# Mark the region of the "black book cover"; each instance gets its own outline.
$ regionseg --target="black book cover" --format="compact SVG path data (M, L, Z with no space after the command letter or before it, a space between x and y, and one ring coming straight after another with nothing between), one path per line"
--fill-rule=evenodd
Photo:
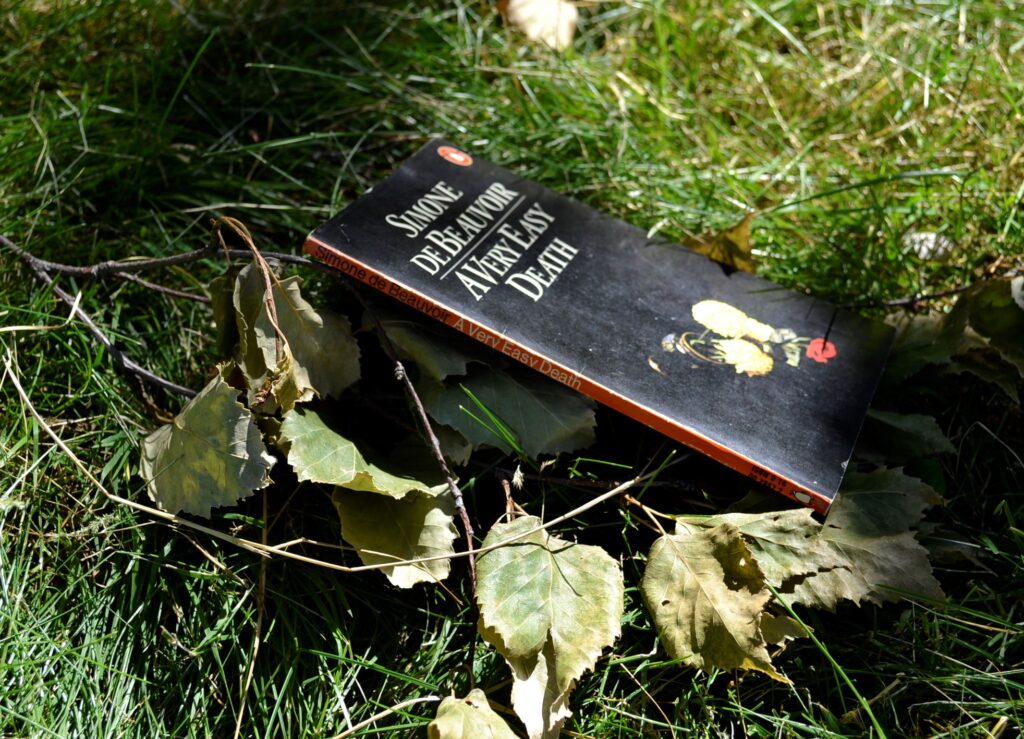
M727 273L722 266L683 247L649 239L644 231L534 183L441 140L432 140L381 183L308 236L307 253L478 340L489 347L626 414L821 512L827 509L836 494L892 341L891 329L743 272Z

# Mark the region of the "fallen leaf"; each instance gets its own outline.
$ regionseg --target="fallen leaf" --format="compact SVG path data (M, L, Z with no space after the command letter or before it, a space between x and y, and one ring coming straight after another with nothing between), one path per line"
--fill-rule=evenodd
M953 359L952 363L942 369L943 373L956 374L969 373L981 380L998 386L1015 404L1020 404L1020 396L1019 387L1021 383L1021 373L1014 365L1004 360L999 352L988 348L975 348L958 353Z
M141 474L147 483L149 495L161 509L174 513L181 511L208 517L212 508L233 505L269 483L269 471L275 460L266 450L251 412L238 402L239 391L231 387L219 372L184 408L171 423L156 430L144 439L142 445Z
M441 702L435 718L428 726L428 739L516 739L516 736L501 717L491 709L484 692L474 688L464 700L449 696Z
M819 539L821 525L813 517L813 512L806 508L761 513L731 513L705 517L682 517L678 519L676 533L683 534L695 531L697 527L709 530L723 524L731 524L741 533L767 583L777 588L791 578L832 568L844 564L846 560L835 553Z
M925 457L955 452L955 448L939 427L934 417L920 414L902 414L870 409L864 423L855 455L861 459L878 463L901 464Z
M948 314L936 313L916 315L901 315L890 320L897 332L886 366L885 379L891 382L898 382L908 378L930 364L949 364L952 355L959 349L966 327L968 315L966 304L958 301Z
M228 274L211 280L208 292L210 298L213 317L216 330L216 343L219 354L223 358L231 357L239 341L238 327L233 302L235 275L230 272Z
M404 496L400 500L375 493L339 488L333 492L332 501L339 515L343 538L354 547L365 564L385 564L438 556L450 556L454 551L453 542L457 535L452 519L455 509L451 495L429 495L413 492ZM409 588L420 582L436 582L445 579L450 571L450 558L414 564L396 564L382 570L392 584L402 588Z
M302 278L272 279L272 290L278 325L284 338L282 343L274 327L266 301L264 277L255 264L249 264L239 274L235 284L234 303L238 324L241 365L250 382L250 405L269 397L275 402L262 410L272 411L278 408L286 412L296 404L310 400L314 394L336 397L359 378L359 350L347 319L328 310L318 311L301 296Z
M285 414L279 433L279 442L299 480L328 484L384 495L399 499L414 491L436 497L447 489L445 485L429 486L417 480L394 475L365 460L355 444L328 426L318 413L308 408L297 408Z
M940 600L944 596L932 573L926 551L916 540L912 529L920 520L924 509L939 502L938 496L930 486L897 470L882 469L869 474L848 473L841 492L831 507L820 534L822 541L834 552L844 558L844 564L810 576L796 577L780 589L791 603L834 610L838 602L845 599L858 603L866 601L878 604L908 596Z
M787 615L777 615L766 612L761 615L760 625L762 636L767 643L781 646L789 641L806 637L810 629L801 625L798 621Z
M571 45L575 31L578 18L578 12L574 4L565 0L507 0L503 7L508 21L521 30L530 40L540 42L559 51L566 49Z
M567 700L579 676L593 668L602 650L619 636L624 608L624 586L620 565L601 549L556 538L541 530L510 542L541 523L539 518L529 516L494 525L482 545L488 547L508 541L508 545L481 554L477 562L477 600L480 610L481 636L501 653L514 673L512 704L531 738L557 736L562 723L570 714Z
M532 459L544 454L555 454L588 446L594 442L595 413L593 401L554 381L524 369L496 370L489 367L474 367L459 384L441 385L434 383L421 383L418 387L426 409L434 419L459 431L475 446L487 444L511 453L517 445ZM467 390L488 410L479 407L471 398ZM502 433L505 429L511 432L511 441ZM497 418L496 422L487 417L488 411Z
M969 320L971 327L988 340L989 345L998 351L1004 360L1013 364L1024 377L1024 312L1022 292L1023 281L1020 277L1011 279L1000 279L984 282L960 299L967 301L969 306Z
M772 665L760 627L762 613L771 596L761 573L737 527L727 522L713 528L659 537L651 548L641 585L644 600L654 620L661 642L670 656L690 666L707 671L716 668L725 670L738 668L758 670L780 681L789 682Z
M487 362L475 346L467 345L460 336L450 329L440 329L432 323L402 317L386 309L375 308L380 326L384 330L400 357L416 364L425 376L439 383L450 376L466 375L469 362ZM377 324L371 319L364 319L364 326L372 327Z
M738 223L720 231L693 237L686 238L683 243L688 248L724 265L731 269L752 273L756 273L756 263L753 257L751 241L751 223L758 214L755 212L748 212Z

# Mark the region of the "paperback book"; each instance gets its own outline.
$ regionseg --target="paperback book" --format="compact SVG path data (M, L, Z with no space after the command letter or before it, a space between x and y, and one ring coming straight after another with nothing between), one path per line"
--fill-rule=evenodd
M304 250L332 267L465 334L494 350L625 414L820 512L826 511L837 492L884 364L892 336L892 329L744 272L733 271L677 244L649 238L646 232L555 192L443 140L431 140L387 178L309 235Z

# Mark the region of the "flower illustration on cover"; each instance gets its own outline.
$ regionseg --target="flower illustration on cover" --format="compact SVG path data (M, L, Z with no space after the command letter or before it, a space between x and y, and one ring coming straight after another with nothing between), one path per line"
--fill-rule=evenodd
M737 374L745 374L750 377L764 376L772 372L775 367L777 356L789 366L799 367L803 355L817 363L826 363L837 356L837 349L834 343L823 338L812 339L799 336L790 328L777 328L751 317L741 310L719 300L705 300L692 305L691 316L704 330L669 334L662 339L661 348L666 352L677 352L710 364L731 366ZM664 374L660 364L654 357L648 357L648 363L653 369Z

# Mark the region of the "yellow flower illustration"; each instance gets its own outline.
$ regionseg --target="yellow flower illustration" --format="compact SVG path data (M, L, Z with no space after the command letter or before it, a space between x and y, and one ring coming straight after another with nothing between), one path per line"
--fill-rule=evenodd
M696 303L691 310L693 318L699 323L711 331L729 339L735 339L748 337L762 343L770 341L775 330L770 326L749 317L742 311L721 301L711 300L706 300Z
M772 356L764 352L754 343L742 338L724 339L713 341L718 357L726 363L734 366L737 374L745 373L749 376L758 376L768 374L773 369L774 363Z

